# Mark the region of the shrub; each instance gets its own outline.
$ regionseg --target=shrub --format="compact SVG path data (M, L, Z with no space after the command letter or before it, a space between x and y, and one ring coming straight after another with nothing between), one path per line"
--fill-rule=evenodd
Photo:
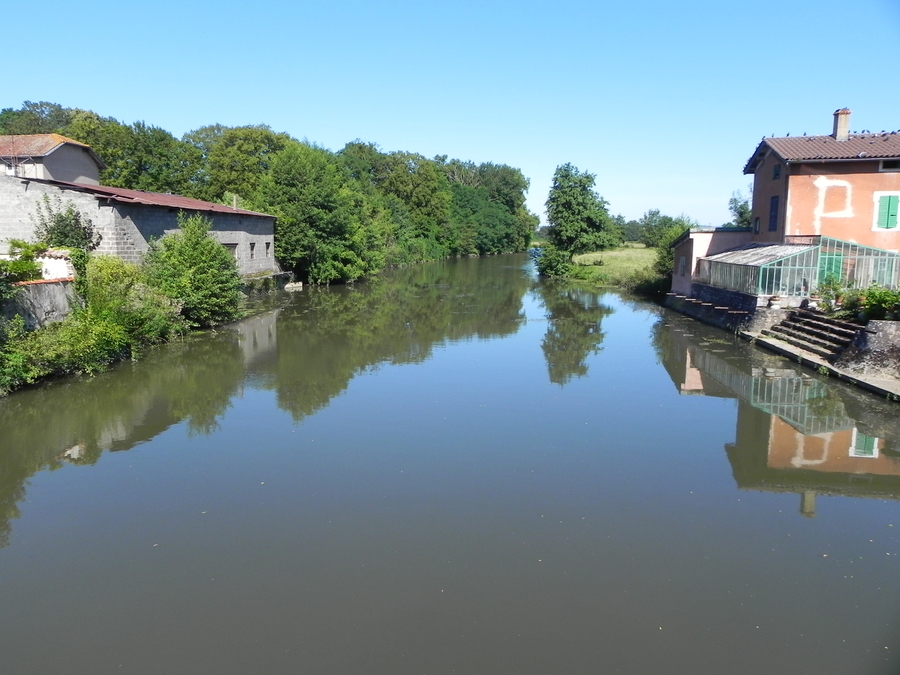
M900 301L900 291L895 291L879 286L871 286L860 294L861 301L861 307L864 313L866 319L880 320L886 318L889 313L895 312L895 307Z
M185 216L180 213L178 219L180 231L151 242L144 266L150 286L158 289L169 298L180 303L182 316L190 327L208 327L234 320L239 315L240 291L240 280L234 258L229 251L215 240L209 233L211 222L200 214Z
M10 240L8 253L11 259L0 259L0 301L11 298L16 292L14 283L41 278L41 265L35 261L35 257L46 248L41 244L30 244L17 240Z
M571 260L571 254L549 243L535 250L535 262L539 275L545 277L566 277L571 275L573 267Z
M88 313L92 316L106 318L126 328L133 351L145 344L163 342L173 335L182 333L187 329L181 316L181 304L148 285L144 272L139 266L111 256L96 256L89 260L86 267L84 297Z
M38 239L50 247L81 249L87 251L94 250L99 244L102 238L94 228L91 220L80 213L70 200L64 204L58 195L53 201L48 195L44 195L42 202L37 204L35 214L32 219L36 222L35 233Z

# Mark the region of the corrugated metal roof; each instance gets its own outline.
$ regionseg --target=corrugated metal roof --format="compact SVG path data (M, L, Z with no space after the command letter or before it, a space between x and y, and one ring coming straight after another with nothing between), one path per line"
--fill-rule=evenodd
M49 180L40 180L39 182L57 185L91 194L99 199L128 204L141 204L165 207L176 209L218 213L223 213L262 217L275 217L267 214L241 209L236 209L223 205L172 194L157 193L113 187L92 185ZM38 180L36 179L22 179L26 180Z
M50 134L16 135L0 135L0 158L23 157L45 157L64 144L74 145L82 148L88 152L102 170L106 166L89 146L85 144L59 134Z
M797 254L815 250L818 246L781 244L749 244L741 247L705 258L707 260L740 265L759 266Z
M837 141L831 135L764 138L744 168L744 174L753 173L758 163L764 155L766 149L771 149L786 161L831 161L868 159L869 160L900 158L900 132L884 132L878 133L850 134L846 141Z

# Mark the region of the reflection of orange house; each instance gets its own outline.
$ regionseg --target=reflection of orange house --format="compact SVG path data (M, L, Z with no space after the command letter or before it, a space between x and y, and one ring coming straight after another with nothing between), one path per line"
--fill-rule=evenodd
M855 428L839 430L811 435L805 435L777 416L772 416L769 432L768 466L773 469L804 469L816 471L850 474L871 474L900 476L900 463L894 458L883 454L884 440L862 434Z
M897 251L900 247L900 224L898 220L898 203L900 199L900 132L849 133L850 111L845 108L834 112L833 134L824 136L801 136L763 139L744 168L744 174L754 174L752 214L753 241L784 243L786 235L820 235L886 250Z

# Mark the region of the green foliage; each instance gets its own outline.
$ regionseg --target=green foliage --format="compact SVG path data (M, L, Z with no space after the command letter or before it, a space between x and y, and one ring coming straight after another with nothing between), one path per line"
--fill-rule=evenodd
M25 101L21 109L17 110L9 108L0 111L0 134L9 135L18 135L41 134L57 132L64 128L68 123L71 111L57 104L43 101L37 102Z
M549 242L536 251L536 258L535 262L537 270L540 276L545 277L567 277L571 275L574 267L571 261L571 255L566 251L559 249L553 244Z
M46 247L41 243L31 244L18 240L10 240L8 246L8 253L9 259L0 259L0 301L11 298L16 293L15 284L19 282L40 279L42 274L42 266L35 261L35 257L44 251Z
M732 221L726 225L734 227L749 228L752 226L752 211L749 197L745 197L740 191L735 191L729 200L728 208L732 215Z
M670 247L677 239L690 229L690 226L681 219L676 219L674 224L661 231L657 232L656 259L654 263L654 272L670 280L673 273L674 261L674 250Z
M882 320L888 318L896 319L898 310L900 306L900 291L896 291L876 285L873 285L858 294L860 301L860 307L866 320Z
M334 166L326 172L312 166L288 168L294 159L275 160L284 151L301 145L287 134L276 132L266 125L228 127L216 123L193 130L178 140L167 131L140 121L129 125L87 110L64 108L56 104L26 102L20 110L6 109L0 113L0 133L32 133L55 131L89 145L107 166L101 173L101 184L157 192L168 192L279 215L288 220L276 240L276 250L284 256L283 262L305 278L317 282L350 281L375 274L386 265L401 265L457 255L491 254L526 250L539 220L524 207L528 181L518 169L501 164L468 162L444 157L430 159L412 152L381 152L375 144L354 141L336 154L317 147L317 162ZM324 184L302 188L290 182L297 171L324 178ZM288 193L305 192L309 200L293 206ZM309 221L314 226L306 235L299 231Z
M816 291L821 300L821 309L826 312L830 313L836 311L842 303L844 294L846 290L841 283L839 276L832 274L828 274L823 280L818 283Z
M621 244L622 234L606 209L607 203L594 190L595 175L580 170L568 163L557 167L546 204L548 220L550 224L549 240L557 248L567 252L571 255L605 249Z
M223 128L219 131L207 128L193 132L195 141L208 139L208 146L198 146L207 152L205 185L198 186L199 197L212 201L220 201L227 191L247 198L253 194L261 176L268 171L272 157L285 148L292 139L286 133L277 133L265 125Z
M210 235L211 222L198 212L186 217L182 212L178 218L180 231L172 233L152 242L145 258L145 268L149 284L158 289L167 297L181 304L181 313L189 327L209 327L234 320L239 315L240 281L235 261L231 253Z
M88 312L92 315L111 319L126 329L133 352L144 345L164 342L174 335L183 333L186 329L185 321L181 316L181 305L158 290L149 286L147 277L141 267L112 256L94 256L88 261L86 269L86 290L83 296Z
M383 234L379 227L382 221L364 195L352 187L345 167L330 153L322 149L299 143L291 143L284 150L272 157L270 171L262 176L255 199L277 216L275 252L282 264L313 283L327 283L333 281L351 281L376 272L383 266Z
M53 200L49 195L45 194L40 202L36 205L33 219L35 223L35 234L38 240L50 247L81 249L88 251L95 249L99 244L102 238L93 226L92 221L81 214L71 201L64 203L58 194Z

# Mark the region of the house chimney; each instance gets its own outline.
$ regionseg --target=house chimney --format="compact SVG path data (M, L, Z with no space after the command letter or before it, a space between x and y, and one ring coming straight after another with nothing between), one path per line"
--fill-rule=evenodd
M849 124L851 111L847 108L842 108L834 112L833 138L837 141L847 141L849 134Z

